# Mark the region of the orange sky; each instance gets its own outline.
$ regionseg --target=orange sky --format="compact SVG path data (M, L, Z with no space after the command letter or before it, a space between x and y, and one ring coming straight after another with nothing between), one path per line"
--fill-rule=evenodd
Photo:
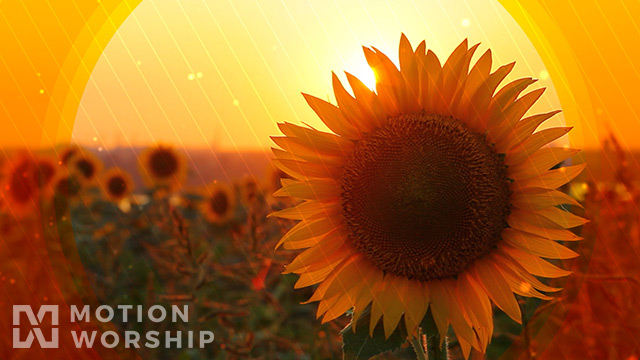
M517 60L517 65L510 78L533 76L540 79L539 86L550 88L532 111L539 112L560 108L559 100L542 62L528 39L508 13L494 0L440 1L393 1L393 8L388 1L350 1L331 2L315 0L287 2L276 0L250 2L208 1L169 2L156 0L144 0L121 26L98 62L83 94L73 131L74 140L83 144L106 147L142 145L154 142L167 142L185 146L208 146L232 150L271 146L269 136L277 134L276 121L305 122L318 127L324 127L304 102L301 91L332 100L330 75L333 69L344 80L343 69L371 83L372 75L362 54L361 45L372 45L387 53L395 62L400 33L404 32L415 46L423 39L441 58L445 58L458 43L467 36L471 42L482 42L478 55L490 46L494 54L494 65ZM562 115L548 127L563 122Z

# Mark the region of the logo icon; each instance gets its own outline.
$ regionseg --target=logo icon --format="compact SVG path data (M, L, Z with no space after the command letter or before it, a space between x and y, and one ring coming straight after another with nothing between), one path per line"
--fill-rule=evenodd
M13 348L30 348L35 336L41 348L58 348L59 340L59 333L58 305L43 305L38 309L37 318L30 305L13 305ZM52 326L50 340L46 339L40 326L47 313L50 313ZM20 322L22 313L25 313L28 320L32 328L28 333L25 340L21 337Z

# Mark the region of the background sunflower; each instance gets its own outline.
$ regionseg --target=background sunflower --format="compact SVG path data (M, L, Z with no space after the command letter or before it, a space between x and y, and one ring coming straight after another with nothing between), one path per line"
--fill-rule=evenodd
M159 144L153 147L149 147L142 152L139 157L139 169L142 176L148 185L153 185L157 187L167 187L172 189L178 187L185 180L187 173L187 166L183 156L180 154L171 146Z
M237 202L235 192L231 186L218 182L213 182L204 190L204 198L201 204L201 209L203 214L208 221L217 224L223 224L232 218L235 212Z
M133 192L133 183L130 175L125 171L119 168L115 167L109 169L102 175L101 186L106 197L112 201L117 202L126 198Z

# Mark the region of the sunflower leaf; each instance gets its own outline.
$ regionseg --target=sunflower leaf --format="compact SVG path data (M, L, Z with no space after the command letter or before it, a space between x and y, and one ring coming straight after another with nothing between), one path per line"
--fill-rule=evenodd
M357 331L353 331L353 321L341 331L343 342L343 360L354 360L369 359L374 356L388 351L392 351L400 348L407 340L407 335L404 324L399 324L394 332L386 339L382 323L377 324L372 337L369 335L370 319L370 307L363 311L356 324Z

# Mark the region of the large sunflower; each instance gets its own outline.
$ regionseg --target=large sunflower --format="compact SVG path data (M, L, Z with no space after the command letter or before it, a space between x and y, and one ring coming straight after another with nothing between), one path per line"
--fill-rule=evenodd
M422 42L414 51L403 34L399 49L400 70L379 50L364 48L365 57L376 75L375 93L348 72L346 76L355 98L347 92L334 73L333 85L337 106L304 93L307 102L332 133L286 123L278 125L284 136L272 138L281 149L274 149L276 165L295 179L282 181L283 187L275 195L303 199L300 205L275 213L281 217L301 221L278 242L287 249L307 249L287 266L286 272L301 274L295 288L320 284L309 301L319 301L318 316L329 322L353 308L355 320L371 305L370 332L382 318L385 334L389 337L403 317L407 332L413 336L429 307L442 339L451 324L466 357L472 347L484 352L493 332L492 302L518 323L522 317L514 294L549 299L542 293L560 290L547 286L532 275L553 278L570 273L542 259L572 258L578 254L554 242L580 239L568 230L587 221L556 206L579 203L556 188L568 182L584 168L580 165L548 170L578 152L574 149L544 146L571 130L563 127L534 131L557 111L523 117L545 90L539 89L520 95L535 79L520 78L496 90L515 64L504 65L491 72L492 60L489 49L471 66L470 61L478 45L469 48L465 39L443 64Z

